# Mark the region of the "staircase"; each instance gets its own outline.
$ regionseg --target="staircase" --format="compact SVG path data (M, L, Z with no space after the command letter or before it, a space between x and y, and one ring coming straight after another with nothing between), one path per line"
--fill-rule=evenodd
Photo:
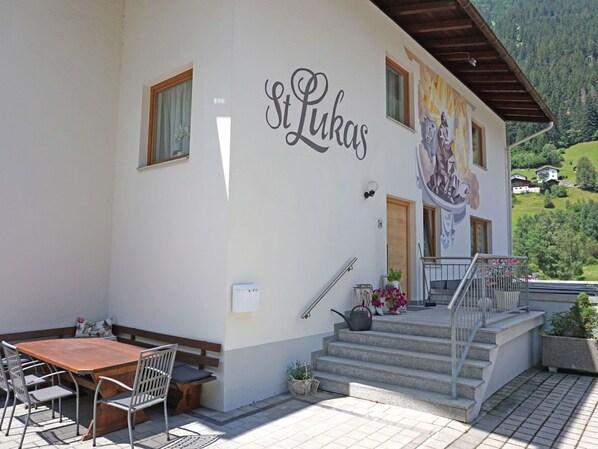
M519 344L529 344L527 334L532 333L543 323L543 314L534 312L514 316L496 325L479 331L462 369L457 385L458 399L451 399L451 328L446 322L428 323L423 320L412 322L405 318L412 314L415 320L421 314L424 319L427 311L409 313L400 317L392 316L375 317L370 331L356 332L349 331L344 325L336 325L335 336L324 340L324 350L313 353L314 376L320 380L320 389L350 396L427 412L466 422L472 421L478 414L483 400L511 379L491 379L494 365L501 356L501 347L514 340L523 339ZM529 367L514 366L513 377ZM504 355L507 359L512 356L509 349ZM505 377L502 368L500 376Z

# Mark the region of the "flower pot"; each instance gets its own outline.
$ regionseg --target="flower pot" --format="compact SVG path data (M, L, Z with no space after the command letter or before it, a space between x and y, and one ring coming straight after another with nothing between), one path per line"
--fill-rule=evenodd
M396 288L400 289L401 285L400 286L400 281L392 281L391 284L394 288Z
M477 305L480 310L488 312L492 310L493 304L492 299L488 298L482 298L478 301Z
M496 290L495 293L497 311L500 312L509 311L517 308L519 300L520 295L520 291L504 291Z
M317 392L319 385L319 380L315 379L310 379L300 380L289 378L287 381L288 388L290 393L294 396L299 395L305 395L314 394Z

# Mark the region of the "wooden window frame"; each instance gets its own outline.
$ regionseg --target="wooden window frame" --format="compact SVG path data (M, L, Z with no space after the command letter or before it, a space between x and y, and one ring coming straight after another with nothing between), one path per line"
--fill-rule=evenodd
M486 239L486 253L491 253L491 241L490 237L491 225L491 221L472 216L470 218L470 231L473 227L473 236L472 234L473 245L471 249L472 256L474 256L476 250L478 246L477 238L476 225L480 224L483 225Z
M425 210L432 214L432 222L433 226L431 238L430 243L430 249L431 253L428 257L438 257L437 244L437 210L435 207L427 205L423 205L424 215L424 238L426 237L425 230Z
M412 129L411 116L411 107L410 78L410 73L392 60L386 56L386 62L385 71L388 66L399 73L404 77L405 81L405 117L405 123L402 122L393 117L388 114L388 109L386 112L386 116L394 121L406 126ZM388 95L388 86L385 85L385 95Z
M147 166L158 164L169 161L188 157L190 154L184 154L153 162L155 125L154 121L155 117L155 106L157 94L176 85L192 79L193 77L193 70L192 68L155 85L150 88L150 99L149 122L148 140L147 159Z
M487 168L486 161L485 150L486 152L485 139L485 132L484 127L472 120L472 132L471 130L472 138L472 162L477 166L485 169ZM478 130L480 134L480 163L475 162L473 159L474 150L473 149L473 132L474 128Z

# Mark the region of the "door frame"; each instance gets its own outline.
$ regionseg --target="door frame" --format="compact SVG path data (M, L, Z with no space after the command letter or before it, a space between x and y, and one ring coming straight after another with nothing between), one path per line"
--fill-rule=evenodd
M406 272L406 277L408 281L405 285L408 293L408 299L410 303L416 301L414 296L415 290L413 289L414 281L411 277L412 269L412 255L413 251L412 244L413 244L412 231L413 226L412 224L413 218L414 202L409 200L390 195L386 195L386 221L387 225L386 238L386 272L387 274L389 269L388 262L389 258L388 243L388 204L393 203L397 205L407 207L406 234L407 239Z

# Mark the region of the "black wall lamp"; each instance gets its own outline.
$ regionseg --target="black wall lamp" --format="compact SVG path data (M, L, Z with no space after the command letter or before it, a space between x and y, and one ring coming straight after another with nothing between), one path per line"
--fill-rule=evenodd
M364 194L365 199L370 198L368 197L373 197L378 188L378 184L374 181L369 181L367 185L366 190Z

